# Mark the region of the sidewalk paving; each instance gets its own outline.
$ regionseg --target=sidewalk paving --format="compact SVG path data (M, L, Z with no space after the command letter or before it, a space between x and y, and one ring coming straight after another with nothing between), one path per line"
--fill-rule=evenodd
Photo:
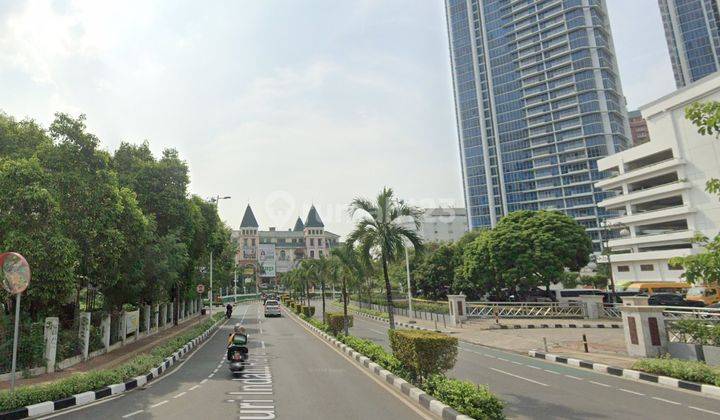
M101 355L84 362L79 363L61 371L57 369L54 373L49 373L26 379L21 377L22 372L18 370L16 380L16 387L52 382L76 373L85 372L101 369L111 369L127 361L137 355L148 352L154 347L160 343L169 340L179 334L189 329L208 318L208 316L199 315L177 326L164 330L152 335L118 348L112 352ZM10 381L0 382L0 390L10 389Z
M627 355L623 328L551 328L519 329L494 329L494 319L473 320L460 326L444 326L442 322L409 318L405 316L395 315L395 320L406 323L414 321L415 325L438 330L455 336L462 341L514 352L526 355L529 350L545 351L543 337L547 340L547 350L551 353L625 368L631 366L637 359ZM502 325L552 324L599 324L618 323L615 321L603 320L561 319L501 319ZM582 339L583 334L587 337L589 352L585 354Z

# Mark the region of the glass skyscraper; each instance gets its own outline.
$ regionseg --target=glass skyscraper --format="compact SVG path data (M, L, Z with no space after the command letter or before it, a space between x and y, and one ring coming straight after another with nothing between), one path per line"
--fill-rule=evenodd
M679 88L702 78L720 69L720 14L718 8L718 0L658 0L662 17L667 42L677 87Z
M601 178L596 166L596 160L629 146L627 113L619 79L610 29L604 0L445 0L465 198L471 228L493 227L503 215L516 210L558 209L573 217L586 227L599 250L598 223L607 216L595 205L607 195L594 189L593 183Z

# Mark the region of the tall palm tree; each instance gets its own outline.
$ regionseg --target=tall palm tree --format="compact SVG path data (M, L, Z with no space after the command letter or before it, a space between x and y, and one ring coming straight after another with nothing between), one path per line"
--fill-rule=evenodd
M394 330L394 321L391 286L388 274L388 263L404 253L405 241L410 242L415 250L420 250L422 246L422 241L415 231L399 224L406 220L412 223L419 229L421 220L421 213L418 208L408 205L402 200L395 198L392 188L384 187L374 202L367 199L358 197L351 202L349 211L352 217L361 216L354 230L347 239L350 244L358 243L364 259L371 259L373 254L379 255L383 271L390 328Z
M348 284L354 280L361 280L364 274L364 267L361 261L359 261L357 253L351 244L347 243L330 251L336 260L337 273L341 282L341 290L343 306L344 322L344 334L348 335L347 309L348 303Z

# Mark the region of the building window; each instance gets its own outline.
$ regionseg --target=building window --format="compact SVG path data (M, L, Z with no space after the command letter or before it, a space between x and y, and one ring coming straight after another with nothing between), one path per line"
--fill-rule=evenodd
M629 266L625 265L620 265L622 266L617 266L617 271L620 272L629 272L630 270Z
M310 246L314 246L314 238L310 238Z
M310 257L313 258L314 258L314 250L311 250L310 253Z
M251 239L251 245L253 246L257 245L255 243L255 239L253 239L255 238Z
M679 270L683 270L683 266L680 264L672 264L668 263L668 269L671 270L675 271Z
M640 266L640 270L643 271L647 272L650 271L654 271L654 265L650 264L641 264Z

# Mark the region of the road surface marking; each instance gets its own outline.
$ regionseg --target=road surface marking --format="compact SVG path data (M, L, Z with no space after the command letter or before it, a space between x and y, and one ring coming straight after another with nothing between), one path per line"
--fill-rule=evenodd
M511 361L511 363L518 365L522 365L524 364L516 361Z
M509 362L509 360L501 357L497 357L498 360L500 360L504 361Z
M644 396L645 394L638 392L622 388L618 388L618 390L628 393L641 396Z
M145 410L139 410L134 412L121 416L123 417L121 418L128 418L141 413Z
M501 373L520 379L533 383L543 386L550 386L546 384L541 382L540 382L527 378L517 375L491 367L490 369L497 372Z
M594 381L589 381L589 382L600 386L607 387L611 387L611 386L606 384Z
M551 371L553 370L544 369L542 369L546 372L558 375L560 375L560 373L559 372Z
M267 348L265 346L265 344L264 340L261 340L261 348L263 349Z
M200 385L196 385L192 387L188 390L190 391L194 390L200 387Z
M676 402L661 398L657 397L652 397L653 399L664 402L669 403L675 405L681 405L681 403Z
M717 412L701 408L693 406L687 406L690 408L699 411L703 412L720 416L720 412Z
M213 373L209 375L208 374L208 378L210 378L214 377L214 373Z
M529 365L527 366L529 367L537 370L541 370L543 369L537 366Z
M180 397L186 394L185 390L184 392L182 392L174 396L173 398L175 398L175 399Z
M165 400L163 401L150 406L150 408L155 408L165 404L168 403L168 400Z
M564 376L578 380L582 380L584 379L576 376L565 374Z
M208 379L202 379L204 380L200 381L200 384L202 384L206 383Z
M380 331L370 328L367 329L377 334L382 335L386 335L386 333L382 331Z

